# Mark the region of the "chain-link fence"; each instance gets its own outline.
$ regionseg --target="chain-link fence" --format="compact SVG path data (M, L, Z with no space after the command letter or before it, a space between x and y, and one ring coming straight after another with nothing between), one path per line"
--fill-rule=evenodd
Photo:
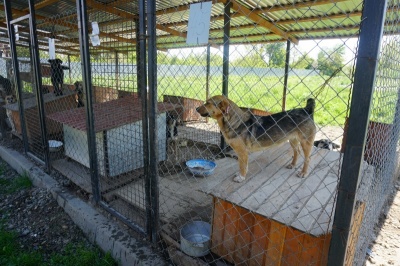
M19 81L21 89L4 95L18 95L19 102L5 104L5 118L13 135L27 141L29 155L51 166L52 172L63 175L88 194L100 205L161 248L164 254L175 264L246 265L324 265L328 262L338 190L346 147L349 143L347 133L351 116L350 104L353 99L355 65L358 52L358 37L364 5L364 1L308 1L284 4L274 1L260 1L256 4L245 1L211 1L209 38L207 44L186 44L187 26L191 6L186 2L156 1L153 13L151 3L127 1L104 2L88 1L60 1L41 6L35 19L39 44L41 86L38 91L29 36L29 21L18 21L19 39L15 41L17 55L1 62L1 75L7 76L16 89ZM360 181L356 193L351 230L347 245L347 263L363 264L373 228L389 193L393 180L398 177L398 86L397 82L399 45L396 13L397 1L390 1L382 42L364 153L360 168ZM15 9L27 8L25 1L6 1ZM42 122L39 106L43 103L45 116ZM54 40L54 56L48 49ZM13 61L18 63L18 71L9 71L14 67ZM201 9L210 2L198 2Z
M357 206L362 207L363 213L356 210L355 215L358 219L354 219L354 224L361 224L359 232L353 232L357 237L359 234L354 264L359 265L364 264L366 251L369 247L369 245L379 232L376 232L374 226L377 222L379 217L387 202L388 196L392 191L394 183L399 177L399 156L398 158L399 147L398 143L399 137L399 106L400 94L398 77L399 75L399 57L400 51L398 31L398 16L395 11L399 6L399 1L389 1L387 5L386 15L384 19L383 37L379 49L379 55L377 64L376 77L373 93L371 112L369 119L368 130L365 148L364 160L372 166L373 173L372 178L362 172L361 177L360 184L357 190Z

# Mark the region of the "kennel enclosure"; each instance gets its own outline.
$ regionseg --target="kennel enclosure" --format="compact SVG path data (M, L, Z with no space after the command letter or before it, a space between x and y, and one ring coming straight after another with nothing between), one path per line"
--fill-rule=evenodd
M210 25L207 44L187 44L191 4L206 5L204 1L97 1L71 0L49 1L5 0L1 14L8 27L0 28L3 53L1 75L13 81L18 103L3 106L10 112L19 129L12 135L21 139L23 152L41 164L50 173L64 176L91 195L97 204L114 215L167 254L168 259L179 265L179 256L173 250L179 242L179 230L188 222L200 220L211 224L211 247L208 255L196 260L208 263L268 265L293 265L305 263L320 265L340 263L359 265L363 263L371 232L398 172L398 68L397 59L400 53L398 42L398 1L345 0L275 1L211 1ZM214 121L199 117L195 109L211 95L225 94L246 111L260 116L302 106L308 97L316 97L317 105L314 117L320 139L328 138L341 145L341 150L313 149L310 177L305 179L296 178L295 171L284 168L291 155L288 144L251 155L248 181L242 184L233 182L232 177L237 169L235 155L226 145ZM48 61L51 56L49 49L53 40L55 57L62 59L64 78L63 96L55 96ZM193 177L185 166L186 160L205 157L218 163L214 174L205 178ZM62 141L64 147L55 153L48 150L48 140ZM168 121L174 120L177 136L167 137ZM78 94L75 81L83 82L83 92ZM340 44L332 48L323 46L331 42ZM83 108L77 105L78 97L84 104Z

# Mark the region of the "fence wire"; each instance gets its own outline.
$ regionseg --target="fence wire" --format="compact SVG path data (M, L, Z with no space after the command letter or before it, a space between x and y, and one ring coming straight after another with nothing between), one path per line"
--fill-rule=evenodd
M88 3L90 50L90 76L83 76L78 17L75 3L63 1L46 8L58 8L58 13L38 20L42 86L40 90L45 103L47 134L50 147L50 163L54 174L62 175L71 181L66 185L79 187L86 196L92 194L96 185L100 191L100 205L148 237L152 226L157 225L157 244L167 258L175 264L198 263L215 265L325 265L328 258L337 189L344 148L349 105L352 96L353 70L357 49L359 18L353 15L361 12L363 2L312 4L307 1L298 6L277 1L259 1L257 5L244 1L212 2L209 41L203 45L186 45L182 32L186 32L190 4L156 0L156 30L149 29L147 34L157 34L157 63L157 69L156 88L146 88L139 67L139 37L137 32L141 15L137 2L124 1ZM397 57L400 53L396 12L399 1L391 1L387 15L363 164L347 257L349 264L362 265L378 218L398 172L399 101L398 76L400 72ZM10 59L0 60L0 73L10 79L19 78L23 88L23 110L30 152L42 161L45 157L35 91L31 78L33 72L28 43L29 33L21 30L18 51L20 78L9 72ZM18 103L6 103L3 119L16 124L15 131L11 125L6 129L21 138ZM303 37L297 45L283 41L270 31L278 26L291 34ZM156 160L157 182L149 185L149 174L145 159ZM88 118L93 118L96 148L92 154L88 142ZM149 158L148 130L156 135L155 156ZM147 107L151 93L156 92L156 106L153 111ZM55 59L48 52L48 38L55 41ZM156 128L147 128L144 122L153 119L156 123ZM148 213L157 211L159 220L152 221ZM230 32L225 31L226 17L230 17ZM308 101L309 97L315 99L315 109ZM279 112L292 117L284 120ZM295 135L300 141L288 142ZM333 39L325 39L322 30ZM153 206L154 197L159 201L157 206ZM92 85L86 89L85 79ZM309 161L307 172L302 168ZM265 141L255 141L257 135Z
M372 166L374 175L370 177L363 173L361 181L357 193L357 200L364 205L364 211L358 215L358 219L354 219L354 224L361 224L359 231L354 233L359 235L354 261L354 265L363 265L366 257L366 253L371 254L370 247L370 243L376 238L379 233L379 228L375 227L382 212L385 208L385 204L390 204L387 197L393 192L394 184L399 177L399 158L398 154L399 150L399 109L400 99L399 80L399 59L400 47L397 24L398 18L394 11L398 9L400 4L399 1L390 1L386 13L384 30L380 50L378 65L371 109L370 119L365 149L364 160Z

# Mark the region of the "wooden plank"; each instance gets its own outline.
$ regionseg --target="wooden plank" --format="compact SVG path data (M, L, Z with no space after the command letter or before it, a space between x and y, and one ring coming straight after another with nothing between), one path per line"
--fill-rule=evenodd
M280 266L281 264L281 260L284 248L286 235L287 231L287 226L284 225L278 222L276 222L272 220L270 220L271 226L270 224L270 229L268 233L268 244L266 252L265 251L264 265L273 265Z
M242 206L250 210L252 210L262 215L267 217L264 212L258 212L259 207L263 202L267 201L270 197L279 187L283 185L287 178L293 173L293 169L287 169L284 165L288 164L291 160L288 154L284 154L282 159L279 160L279 164L276 164L275 167L279 168L279 171L277 172L255 191L253 192L251 197L240 203ZM265 173L258 174L262 177Z
M206 178L207 180L208 181L201 184L203 185L199 186L199 190L205 193L210 194L210 191L212 191L216 189L216 188L220 188L221 183L222 183L226 180L231 178L238 169L237 160L236 160L232 158L224 158L216 161L217 166L212 175Z
M290 227L287 227L285 241L281 259L281 265L293 266L294 265L302 265L300 260L301 256L303 240L305 235L304 233L294 229Z
M296 219L290 225L302 231L307 232L312 232L313 235L318 236L324 234L328 232L329 219L329 215L325 215L321 216L326 209L328 214L332 213L332 209L327 210L327 206L333 202L336 191L337 186L338 178L334 172L333 174L334 168L331 168L328 172L313 195L309 198L307 204L300 211L297 215Z
M280 176L281 178L274 187L273 191L269 193L264 202L257 207L256 211L264 216L272 218L283 223L288 224L292 221L293 218L291 213L286 213L287 217L280 215L280 213L284 208L287 201L295 192L295 191L305 183L311 183L317 178L314 174L309 176L305 178L298 178L295 172L293 171L285 176L282 173ZM311 167L310 172L314 164L318 163L319 157L314 153L312 157L310 165ZM299 163L300 167L302 167L302 163ZM303 201L307 201L304 198Z
M69 162L65 159L61 159L52 162L52 167L58 171L63 175L67 177L75 184L85 191L86 192L91 194L92 192L91 180L89 172L86 171L87 168L83 167L83 166L76 163L70 162Z
M354 257L356 252L359 235L364 215L365 207L366 206L365 202L356 202L355 211L350 231L350 238L348 244L348 246L345 259L346 260L345 265L353 265Z
M327 234L325 237L323 248L321 255L321 264L319 265L327 265L328 263L328 257L329 251L331 240L331 234Z
M213 200L213 216L212 223L211 248L212 252L213 252L219 255L219 256L223 256L227 254L226 248L224 246L224 237L225 225L226 213L225 208L224 201L214 197Z
M247 178L238 189L227 197L227 200L235 203L240 206L243 202L252 197L253 193L257 191L260 187L269 181L269 177L273 177L281 168L283 164L284 165L288 163L288 156L282 156L289 152L283 147L279 149L273 149L268 152L268 154L263 154L254 159L254 161L249 164L249 173Z
M253 214L245 209L238 206L239 219L238 220L237 233L235 242L236 244L236 249L234 253L234 258L235 264L240 264L245 262L250 259L252 259L250 255L251 248L251 244L254 238L252 233L255 221L255 218Z
M251 245L250 256L251 260L248 263L249 266L257 266L264 265L264 260L265 254L269 241L270 236L268 234L271 230L271 222L267 219L255 213L255 218L254 225L252 228L253 240L252 238Z
M322 253L324 250L324 245L326 236L315 237L308 234L304 234L303 239L301 255L300 260L301 265L324 265L322 264L321 263Z
M168 178L162 178L159 183L160 191L159 199L160 205L160 218L166 222L176 222L185 218L184 216L194 210L209 206L211 207L212 199L211 197L203 193L197 191L192 188L167 179ZM112 195L116 196L141 209L145 209L144 198L145 196L143 179L139 179L138 181L131 183L109 193L108 196Z
M225 222L224 224L225 228L224 232L223 245L224 249L223 258L230 262L234 263L234 256L233 256L236 249L236 238L237 234L238 222L240 218L240 214L238 208L234 205L228 202L224 201L224 208L226 213L225 216Z
M307 211L313 210L321 208L321 202L318 198L315 202L309 199L315 198L315 194L320 186L324 187L325 177L331 169L327 163L331 164L339 159L339 156L334 153L328 153L324 150L320 149L313 154L311 163L310 164L310 169L312 169L312 173L307 177L302 179L302 182L298 188L291 188L287 191L292 193L284 201L284 203L274 215L272 218L278 221L280 221L292 227L294 222L302 227L297 229L303 230L305 226L314 223L314 217L306 215ZM307 219L301 223L298 222L298 216L301 212L303 210L303 218L307 217ZM321 163L324 166L317 168ZM329 195L331 195L328 190Z

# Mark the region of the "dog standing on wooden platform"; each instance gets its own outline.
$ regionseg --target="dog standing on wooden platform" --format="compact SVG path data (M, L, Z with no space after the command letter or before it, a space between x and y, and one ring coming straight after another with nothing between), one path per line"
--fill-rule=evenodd
M62 60L57 58L58 59L49 59L48 62L50 63L51 71L51 82L53 86L55 95L58 96L63 95L63 91L62 93L64 82L64 74L63 70L66 70L70 68L62 65L63 61Z
M83 90L83 82L81 81L77 81L74 83L75 89L75 99L78 108L80 107L84 107L86 99L85 94Z
M313 115L315 107L315 99L308 99L305 107L282 112L266 116L258 116L249 112L245 112L225 96L219 95L211 97L206 103L195 109L202 117L210 117L217 120L220 130L226 141L236 153L238 157L240 171L239 175L235 176L234 181L241 182L245 180L248 169L248 156L249 152L259 151L284 142L289 141L294 152L292 161L287 167L290 169L295 168L300 150L299 143L302 148L304 155L304 164L302 169L297 175L304 178L307 174L311 153L316 132L316 127L313 120Z

